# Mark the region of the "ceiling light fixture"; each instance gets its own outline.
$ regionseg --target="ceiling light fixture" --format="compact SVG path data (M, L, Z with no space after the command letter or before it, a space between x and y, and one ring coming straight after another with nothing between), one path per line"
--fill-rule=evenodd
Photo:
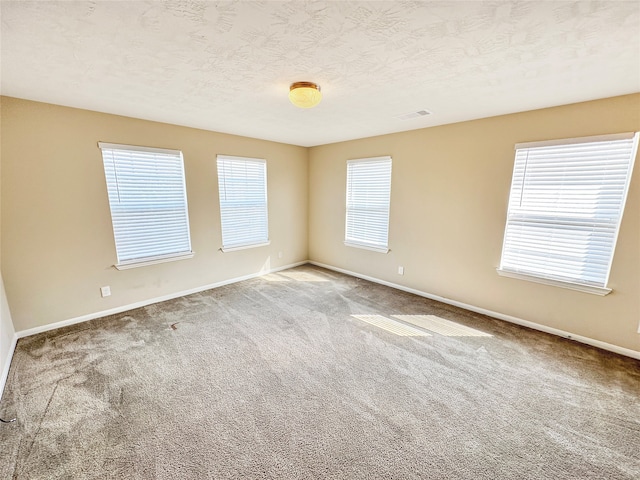
M293 82L290 86L289 98L292 104L300 108L311 108L319 104L322 98L320 86L311 82Z

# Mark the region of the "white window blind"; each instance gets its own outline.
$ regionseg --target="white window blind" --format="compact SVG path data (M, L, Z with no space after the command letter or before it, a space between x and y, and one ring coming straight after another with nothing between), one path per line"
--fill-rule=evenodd
M531 276L534 281L545 280L551 283L605 295L611 290L606 288L638 143L638 134L625 134L516 145L515 163L509 203L502 255L499 273L509 276Z
M345 232L345 244L352 246L367 248L387 253L388 249L388 238L392 160L390 156L380 157L347 161L346 223Z
M223 250L227 251L232 250L269 244L268 231L267 187L266 174L266 160L258 159L217 155L217 162L221 220Z
M178 151L105 143L99 142L102 153L118 261L117 267L122 268L160 262L179 257L192 256L182 153Z

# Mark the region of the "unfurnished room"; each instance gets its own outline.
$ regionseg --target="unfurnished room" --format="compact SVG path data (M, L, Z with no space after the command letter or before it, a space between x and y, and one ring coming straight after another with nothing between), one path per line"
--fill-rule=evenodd
M127 1L0 1L0 479L232 479L637 480L640 476L640 173L637 159L640 133L640 4L639 0L493 1L233 1L161 0Z

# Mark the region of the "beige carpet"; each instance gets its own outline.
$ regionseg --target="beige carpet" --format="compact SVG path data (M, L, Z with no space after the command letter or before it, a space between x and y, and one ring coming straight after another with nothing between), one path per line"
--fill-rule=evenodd
M326 479L640 479L640 362L316 267L306 266L22 339L18 343L0 410L2 418L17 416L17 423L0 426L0 478L28 479Z

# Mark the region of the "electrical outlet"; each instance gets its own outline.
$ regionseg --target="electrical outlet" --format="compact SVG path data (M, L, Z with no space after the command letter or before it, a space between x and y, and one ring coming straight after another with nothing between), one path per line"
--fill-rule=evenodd
M111 293L110 286L105 286L100 288L101 293L102 297L106 297L111 295Z
M280 260L283 256L283 252L281 251L279 252L278 253L278 257Z
M404 267L402 266L398 266L398 274L400 275L404 275Z

